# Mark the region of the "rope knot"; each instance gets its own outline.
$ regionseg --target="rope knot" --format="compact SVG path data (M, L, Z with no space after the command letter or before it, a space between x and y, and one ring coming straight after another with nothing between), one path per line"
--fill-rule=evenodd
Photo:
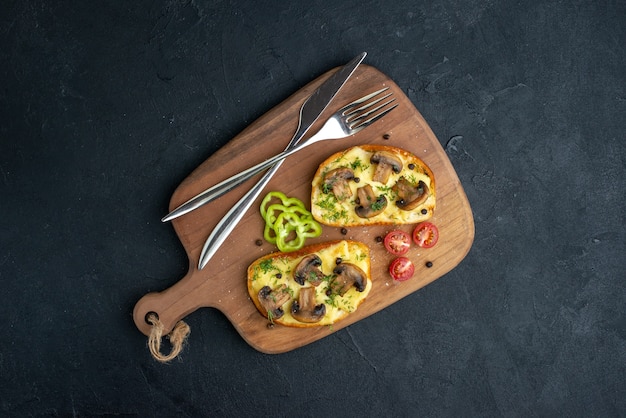
M190 332L190 327L182 320L177 323L170 333L166 335L169 340L172 347L169 354L166 355L161 353L161 342L163 335L163 325L160 321L156 313L151 313L147 315L146 319L152 326L148 341L148 346L153 357L159 362L166 363L177 357L182 350L186 339Z

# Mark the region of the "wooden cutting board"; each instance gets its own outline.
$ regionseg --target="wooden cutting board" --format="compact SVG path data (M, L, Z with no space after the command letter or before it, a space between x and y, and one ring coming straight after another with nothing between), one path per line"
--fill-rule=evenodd
M260 175L220 198L171 222L189 257L189 271L179 282L164 291L147 294L136 303L133 320L140 331L149 336L151 328L144 318L149 312L156 312L168 333L179 320L201 307L213 307L223 312L243 338L254 348L264 353L281 353L309 344L379 311L439 278L459 264L469 251L474 237L474 224L470 206L456 173L439 142L420 113L397 85L385 75L371 66L361 65L309 132L307 137L318 130L333 112L357 98L386 86L391 88L399 105L394 111L363 131L346 139L317 143L288 158L230 236L203 270L197 270L199 256L206 238L225 213L259 179ZM415 263L415 276L407 282L394 282L386 271L393 258L376 239L393 228L412 232L413 225L362 227L349 228L345 236L339 228L324 226L321 237L308 240L307 244L347 238L368 244L371 252L372 292L356 311L331 327L307 328L267 327L267 320L257 310L248 295L246 284L246 269L256 259L278 249L265 241L260 246L255 242L263 237L263 221L259 213L259 203L268 191L278 191L300 198L310 208L311 180L320 163L334 153L359 144L382 144L403 148L420 157L432 170L435 176L437 200L433 221L440 230L439 244L428 250L413 245L407 256ZM208 159L187 177L174 192L170 204L171 210L212 185L282 151L296 130L300 107L310 94L337 69L333 69L307 85L256 121ZM434 263L429 269L425 265L427 261Z

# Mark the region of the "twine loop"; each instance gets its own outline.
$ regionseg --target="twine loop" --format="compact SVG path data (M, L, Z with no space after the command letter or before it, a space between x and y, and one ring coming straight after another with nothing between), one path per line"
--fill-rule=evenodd
M165 336L170 340L171 348L170 353L166 355L161 353L161 343L163 335L163 326L156 313L151 313L147 315L146 319L152 326L148 341L148 346L153 357L159 362L166 363L177 357L182 350L186 339L190 332L190 327L182 320L177 323L170 333Z

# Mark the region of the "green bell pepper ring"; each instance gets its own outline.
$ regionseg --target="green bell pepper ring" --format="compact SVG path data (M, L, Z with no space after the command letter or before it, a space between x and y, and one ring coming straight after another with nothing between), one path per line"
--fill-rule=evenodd
M282 206L286 207L293 206L298 206L305 209L304 203L297 198L291 198L287 197L284 193L275 191L273 192L269 192L264 198L261 203L260 208L261 216L265 219L267 210L266 209L267 204L273 199L271 198L276 198L282 202Z
M290 198L280 192L271 192L266 195L261 204L260 209L261 214L265 222L264 233L265 240L273 244L276 244L280 251L287 252L298 250L304 245L306 238L319 236L322 230L320 224L315 221L311 213L304 207L304 203L296 198ZM279 199L281 203L267 204L274 198ZM296 237L288 241L289 236L293 231Z

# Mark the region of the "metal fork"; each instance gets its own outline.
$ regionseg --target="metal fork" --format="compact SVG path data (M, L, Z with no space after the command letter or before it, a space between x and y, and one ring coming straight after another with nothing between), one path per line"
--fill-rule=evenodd
M324 140L345 138L362 130L381 118L395 108L398 104L393 104L395 97L381 103L382 101L391 97L392 93L377 97L390 88L384 88L354 101L333 114L318 132L302 143L273 157L213 187L223 187L226 182L242 175L251 176L307 146ZM235 204L215 227L205 243L199 259L198 270L203 269L226 238L230 234L244 214L270 180L271 176L266 176L253 187ZM277 170L276 166L271 170Z

